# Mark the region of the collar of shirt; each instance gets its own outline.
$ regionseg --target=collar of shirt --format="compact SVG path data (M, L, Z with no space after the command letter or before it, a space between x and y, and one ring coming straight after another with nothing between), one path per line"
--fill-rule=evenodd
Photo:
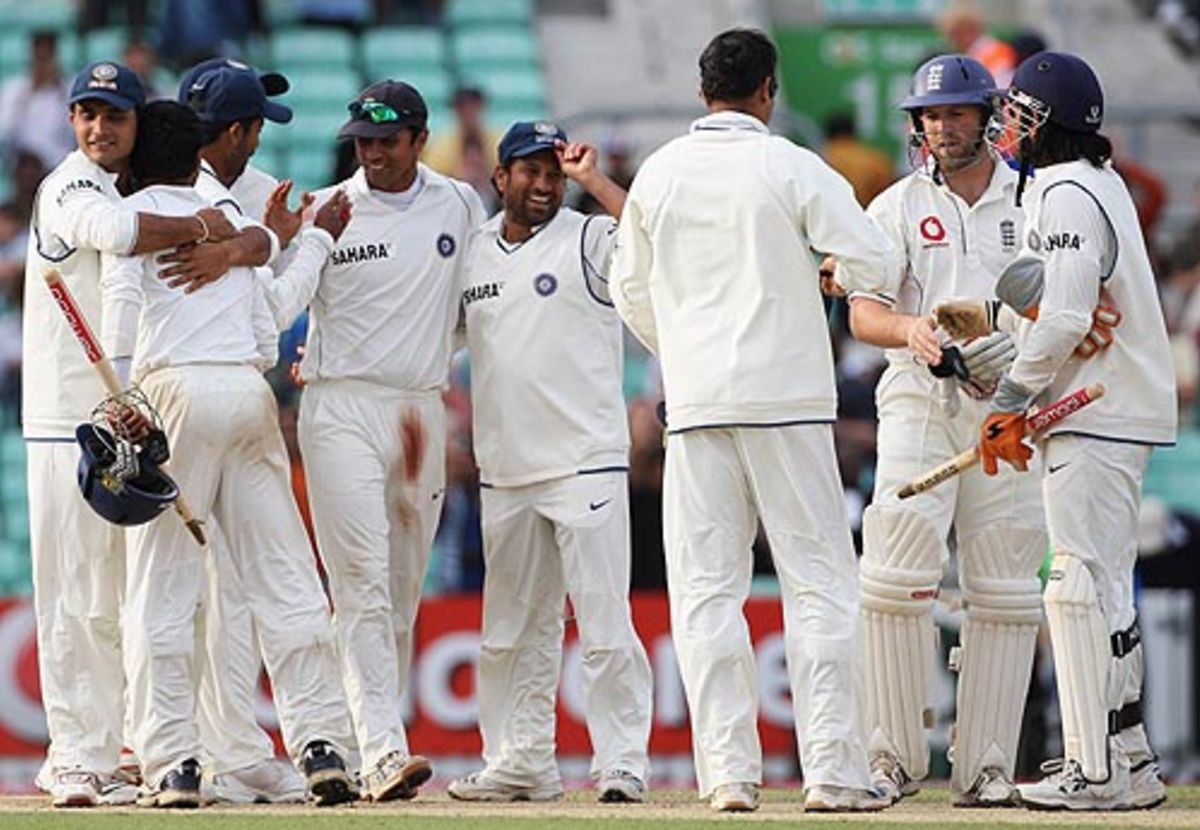
M424 189L448 187L452 187L447 178L427 166L422 162L418 162L417 167L418 180ZM348 195L360 195L375 199L367 182L364 170L360 166L350 178L347 185Z
M737 130L750 131L765 134L770 134L769 128L758 119L746 113L730 110L726 110L709 114L696 120L691 124L690 132L707 131L722 131Z

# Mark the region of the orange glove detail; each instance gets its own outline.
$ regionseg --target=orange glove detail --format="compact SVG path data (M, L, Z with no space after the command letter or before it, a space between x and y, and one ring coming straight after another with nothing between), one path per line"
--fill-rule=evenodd
M1032 458L1033 451L1023 440L1025 433L1025 417L1023 413L993 412L987 416L981 428L979 450L982 465L986 474L992 477L999 472L998 459L1002 459L1023 473L1028 470L1027 462Z
M1100 301L1093 313L1092 326L1082 342L1075 349L1074 354L1081 358L1087 358L1106 348L1113 343L1113 329L1119 325L1122 319L1122 315L1113 302L1107 291L1102 291Z

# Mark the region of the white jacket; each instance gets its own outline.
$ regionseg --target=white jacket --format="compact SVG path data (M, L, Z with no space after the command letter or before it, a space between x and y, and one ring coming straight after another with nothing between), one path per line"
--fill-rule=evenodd
M630 328L661 359L669 428L672 432L709 426L761 425L832 421L837 413L833 360L814 251L838 256L840 281L850 290L885 292L888 275L898 268L895 250L882 230L859 208L849 184L816 155L770 133L760 121L744 113L720 111L695 121L689 134L669 142L644 162L628 196L618 235L618 247L610 276L613 302Z

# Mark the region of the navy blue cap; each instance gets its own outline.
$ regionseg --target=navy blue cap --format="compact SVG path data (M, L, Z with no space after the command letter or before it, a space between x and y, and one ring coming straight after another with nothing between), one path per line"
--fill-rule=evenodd
M499 162L503 165L507 165L513 160L547 150L553 150L559 141L567 142L566 133L558 126L550 122L539 121L535 122L515 122L505 134L499 144L498 153Z
M225 123L260 117L279 123L288 123L292 118L292 110L288 107L268 100L267 93L262 82L257 74L244 65L236 66L223 65L198 74L187 89L187 104L203 121L211 123Z
M123 65L109 61L100 61L88 64L76 76L71 86L68 104L72 105L80 101L94 99L103 101L121 110L128 110L143 105L145 101L145 93L142 83L134 71Z
M244 63L226 58L216 57L201 62L191 67L181 76L177 97L179 103L188 105L188 91L192 85L202 74L211 70L223 67L253 71L252 67ZM284 94L290 89L290 84L284 76L277 72L260 72L258 77L267 96L272 97Z
M348 106L350 118L340 129L337 136L338 140L354 138L385 138L405 128L426 129L428 114L426 103L417 89L408 83L388 79L374 83L362 91Z

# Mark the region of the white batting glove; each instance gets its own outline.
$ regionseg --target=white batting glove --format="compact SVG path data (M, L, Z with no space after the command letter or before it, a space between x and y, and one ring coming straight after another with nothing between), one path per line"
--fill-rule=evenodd
M998 382L1012 364L1017 356L1017 348L1008 332L998 331L986 336L973 339L960 347L963 361L969 373L968 378L959 382L965 394L976 399L983 399L989 397L995 392Z

